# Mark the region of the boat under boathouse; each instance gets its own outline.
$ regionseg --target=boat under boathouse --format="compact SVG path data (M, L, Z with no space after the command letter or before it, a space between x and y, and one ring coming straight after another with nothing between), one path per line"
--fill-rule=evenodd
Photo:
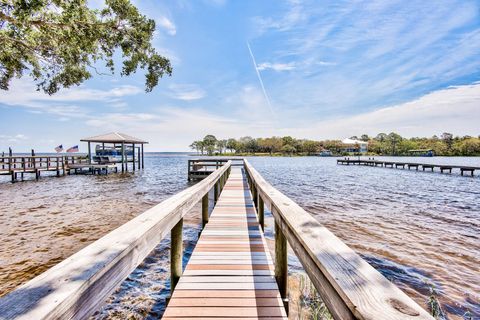
M121 163L122 172L128 171L128 163L132 163L132 170L135 171L136 167L139 169L144 167L144 144L147 144L148 142L138 138L126 134L115 132L105 134L81 139L80 141L88 143L88 164L114 164ZM92 155L92 144L95 144L95 150Z

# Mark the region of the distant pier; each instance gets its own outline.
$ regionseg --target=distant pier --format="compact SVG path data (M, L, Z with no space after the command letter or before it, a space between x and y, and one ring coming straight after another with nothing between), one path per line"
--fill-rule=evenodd
M418 171L420 167L423 171L430 170L433 172L435 168L438 168L439 172L443 173L447 172L451 174L453 169L459 169L460 174L463 176L467 174L474 176L474 170L480 170L480 167L458 165L438 164L415 163L400 161L396 162L390 161L373 160L349 159L338 159L336 164L349 165L361 165L377 167L376 166L395 168L410 169L408 170L414 169Z

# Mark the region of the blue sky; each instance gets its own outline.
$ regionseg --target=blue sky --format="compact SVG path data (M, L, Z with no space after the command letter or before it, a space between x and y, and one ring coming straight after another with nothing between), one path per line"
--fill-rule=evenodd
M51 97L37 91L29 78L16 79L8 92L0 91L0 151L13 147L17 151L28 151L31 147L41 151L51 151L59 143L67 147L79 143L80 138L112 131L124 132L150 141L147 151L186 151L192 141L210 133L219 138L249 136L291 135L300 138L324 139L395 131L406 136L429 136L447 131L460 135L480 135L480 1L449 1L248 1L215 0L149 1L134 1L143 13L156 20L155 47L171 59L174 69L173 77L162 79L152 93L144 93L142 72L126 79L119 76L98 76L78 87L62 91ZM102 6L96 0L92 6Z

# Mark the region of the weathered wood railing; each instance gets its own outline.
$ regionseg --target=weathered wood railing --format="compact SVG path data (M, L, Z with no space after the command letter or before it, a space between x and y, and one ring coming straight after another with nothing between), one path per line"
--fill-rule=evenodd
M197 179L202 179L204 178L228 161L229 160L223 159L192 159L188 161L188 180Z
M0 319L85 319L99 308L116 287L134 270L167 234L171 231L171 281L173 290L182 272L182 232L183 218L201 199L203 225L208 221L208 194L211 189L215 189L215 201L224 185L231 169L231 162L229 161L204 180L185 190L169 198L116 229L35 278L0 299Z
M244 160L245 167L259 215L259 219L263 228L265 204L270 208L275 221L275 275L283 299L287 299L287 279L288 275L287 260L287 243L290 245L303 266L307 274L335 319L347 320L352 319L387 319L391 320L418 319L434 319L429 314L397 287L390 282L363 259L297 204L265 181L263 177L250 165L248 161Z
M34 173L37 180L40 176L40 172L45 171L56 171L57 175L65 174L65 162L63 156L5 156L0 158L0 174L10 174L13 182L17 180L17 176L19 173L22 177L26 173Z
M65 175L69 165L75 164L86 163L87 161L86 156L76 155L22 155L20 156L0 156L0 175L11 175L13 182L17 181L17 175L20 174L23 180L23 175L27 173L31 173L35 174L36 179L39 179L41 172L50 171L56 172L58 177L60 174Z

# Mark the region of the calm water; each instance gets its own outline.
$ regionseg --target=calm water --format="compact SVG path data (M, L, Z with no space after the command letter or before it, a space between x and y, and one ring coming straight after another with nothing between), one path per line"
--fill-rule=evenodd
M468 310L475 320L480 316L480 177L462 177L455 173L451 175L407 170L336 165L335 158L306 157L302 158L279 158L257 157L249 160L273 185L296 201L376 268L405 291L421 305L427 308L426 302L432 287L436 290L448 319L462 319ZM146 156L145 170L133 173L104 176L88 176L44 177L39 182L29 181L11 184L6 177L0 177L0 296L5 294L153 205L190 185L186 180L187 155L151 155ZM168 240L166 238L122 285L95 318L123 317L127 313L137 318L155 318L163 313L165 297L169 294L168 273ZM186 261L194 245L199 229L199 207L192 210L186 222L185 244L187 248ZM411 158L412 162L444 163L480 166L480 158L437 158ZM293 255L289 260L292 272L298 272L302 267ZM267 228L267 236L271 236L271 228Z

